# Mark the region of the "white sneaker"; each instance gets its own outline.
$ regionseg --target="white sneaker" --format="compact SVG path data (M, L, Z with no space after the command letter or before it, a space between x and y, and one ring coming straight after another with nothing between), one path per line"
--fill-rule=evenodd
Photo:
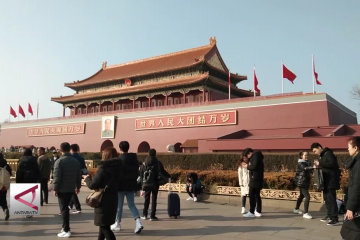
M112 225L111 226L111 230L114 231L120 231L121 230L121 226L120 223L117 222Z
M136 222L136 227L134 232L135 234L139 234L142 230L143 229L143 225L141 223L139 219L137 219Z
M298 214L303 214L303 212L298 209L294 209L293 212L293 213Z
M194 202L197 202L198 201L197 197L194 197Z
M246 211L245 207L242 207L242 209L241 213L244 214L246 213Z
M244 213L243 217L249 218L253 218L256 216L250 212L249 212L245 214Z
M309 213L305 213L304 215L303 213L303 218L308 219L312 219L312 217Z
M262 217L262 214L257 212L256 210L255 212L255 217Z
M190 197L185 200L189 201L194 200L192 199L194 198Z
M57 233L57 237L62 238L67 238L71 237L71 232L70 231L66 232L63 231L61 232L58 234Z

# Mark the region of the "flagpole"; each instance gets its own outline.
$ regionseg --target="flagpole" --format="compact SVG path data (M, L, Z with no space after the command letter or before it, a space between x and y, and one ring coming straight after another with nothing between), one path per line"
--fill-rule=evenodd
M39 101L38 99L37 108L37 119L38 121L39 111Z
M282 79L282 95L284 92L284 83L283 70L283 60L281 60L281 65Z
M315 76L314 61L314 55L312 55L312 75L313 89L313 94L315 94L315 77L314 74Z
M256 98L255 84L255 63L254 65L253 78L253 84L254 98Z
M10 121L10 115L11 115L9 111L9 123ZM10 106L10 111L11 109L11 104Z
M228 78L229 76L228 83L228 90L229 94L228 92L229 97L229 101L231 99L231 95L230 84L230 69L227 70L229 70L229 74Z
M19 121L19 116L20 114L18 110L18 112L18 123ZM17 105L19 105L18 109L19 111L20 104Z

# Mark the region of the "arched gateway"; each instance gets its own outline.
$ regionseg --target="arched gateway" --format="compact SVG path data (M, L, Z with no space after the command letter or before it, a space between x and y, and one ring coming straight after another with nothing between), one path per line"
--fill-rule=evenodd
M181 143L179 143L179 142L175 144L174 147L175 152L177 152L181 153L182 152Z
M101 152L107 148L112 147L114 147L112 141L110 140L106 140L102 143L100 151L101 151Z
M140 143L138 147L138 151L136 152L140 153L144 153L149 151L150 150L150 146L148 142L144 141Z

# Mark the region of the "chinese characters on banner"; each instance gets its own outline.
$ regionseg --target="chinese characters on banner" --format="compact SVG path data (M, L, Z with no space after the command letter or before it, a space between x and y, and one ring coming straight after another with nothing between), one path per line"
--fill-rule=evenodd
M82 124L73 124L61 125L49 126L32 128L28 128L27 131L27 136L30 137L52 136L59 135L67 135L80 134L84 134L85 132L85 123L80 123Z
M231 111L215 112L210 112L194 114L182 115L176 115L150 118L136 119L135 126L135 130L161 129L171 128L192 127L216 126L223 125L237 125L237 113L236 109Z

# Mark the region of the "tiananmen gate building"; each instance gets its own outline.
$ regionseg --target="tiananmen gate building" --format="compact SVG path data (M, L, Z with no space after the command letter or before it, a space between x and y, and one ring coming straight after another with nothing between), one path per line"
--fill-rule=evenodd
M58 148L62 142L79 143L82 152L96 152L112 146L117 147L120 141L125 140L130 141L130 152L145 152L152 148L164 153L168 145L173 145L176 152L197 152L240 151L247 147L265 151L295 151L309 148L312 142L318 142L336 150L345 150L348 136L359 135L360 128L357 124L356 114L325 93L308 94L300 92L267 96L254 96L254 92L237 88L248 77L234 73L230 73L221 56L216 44L216 38L210 38L210 44L195 48L109 67L105 61L98 71L86 79L64 84L76 92L70 96L54 97L50 100L63 105L62 117L29 121L12 122L2 125L0 140L0 147L21 146L31 145L38 147ZM228 99L228 83L230 77L231 100ZM66 107L70 109L70 116L65 116Z

